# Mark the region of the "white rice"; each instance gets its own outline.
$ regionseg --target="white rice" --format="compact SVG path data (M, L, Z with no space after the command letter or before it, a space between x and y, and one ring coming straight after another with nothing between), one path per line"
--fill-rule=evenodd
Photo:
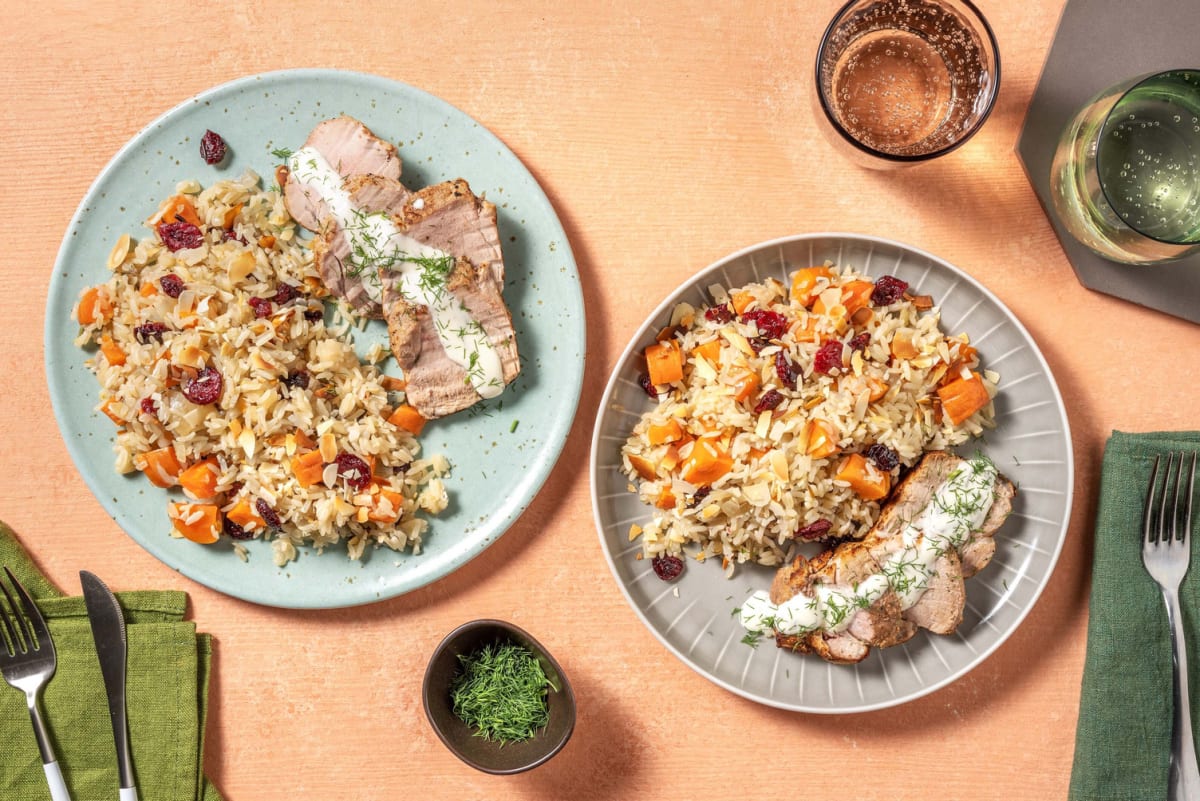
M287 563L304 543L322 548L345 540L350 558L359 559L368 544L419 553L428 521L416 516L418 510L436 514L448 504L441 477L449 469L445 457L420 458L417 439L386 420L394 406L385 375L356 356L345 319L335 327L305 317L305 311L323 310L324 289L315 270L307 242L301 241L278 191L262 191L258 176L249 172L240 179L221 181L202 191L194 180L177 187L191 199L203 224L204 245L171 253L155 231L162 209L146 221L152 232L137 242L124 235L108 257L112 275L99 291L112 309L111 317L82 326L76 344L90 348L106 337L125 353L125 364L112 364L100 351L87 361L100 385L100 410L117 419L115 468L123 474L134 471L148 452L170 446L184 468L210 456L218 460L217 496L209 501L227 513L240 500L265 501L283 521L281 530L251 525L248 534L272 539L276 564ZM185 398L178 382L191 370L215 366L225 382L219 403L198 405ZM291 469L290 458L305 450L305 435L320 446L325 463L322 480L303 488ZM339 453L350 453L374 464L374 480L366 490L356 492L329 462ZM294 301L271 305L271 315L259 318L249 302L251 298L271 298L285 281L300 291ZM399 492L403 499L396 521L369 519L371 512L388 518L389 502L382 489ZM175 299L156 289L171 272L183 280L185 289ZM135 336L135 328L150 321L166 325L161 340ZM288 387L283 380L304 370L309 376L308 388ZM174 488L164 500L189 501ZM224 236L228 214L232 232L244 242ZM370 362L380 362L387 354L376 349Z
M684 303L675 309L667 335L680 343L685 361L683 381L657 387L659 400L638 422L622 449L623 469L633 490L654 510L648 524L631 526L630 541L641 537L642 558L690 553L697 560L720 558L728 576L738 563L782 564L799 530L824 519L832 524L825 539L862 538L878 515L881 501L865 500L845 481L834 478L848 453L864 453L875 442L889 447L900 459L888 475L892 487L904 468L913 465L925 451L957 446L994 424L991 402L957 426L942 417L936 390L941 382L980 368L965 334L946 336L939 328L939 308L922 311L907 297L886 307L871 307L870 320L839 324L837 306L846 282L867 279L849 269L831 268L832 278L821 278L816 289L830 314L816 314L790 296L789 287L773 279L738 289L754 299L744 310L768 309L786 316L790 330L755 353L751 344L761 335L756 325L735 314L727 324L704 319L704 312ZM680 466L699 438L706 438L733 459L732 469L705 488L682 479ZM870 339L864 350L854 352L844 346L845 365L832 376L813 373L814 357L823 342L833 338L845 343L864 332ZM806 452L805 429L810 420L826 421L836 432L837 452L819 459ZM783 350L802 376L795 389L783 386L775 367L775 354ZM668 425L672 419L680 424L685 436L676 442L651 444L649 427ZM735 399L735 381L748 371L758 376L761 386L744 401ZM785 396L778 408L754 414L755 402L772 389ZM891 352L895 337L910 338L917 356L902 359ZM719 365L714 365L694 350L715 339L721 343ZM716 305L727 303L735 291L717 285L709 289ZM887 394L871 402L871 382L884 382ZM980 370L990 397L999 376ZM649 464L653 477L644 477L634 464Z

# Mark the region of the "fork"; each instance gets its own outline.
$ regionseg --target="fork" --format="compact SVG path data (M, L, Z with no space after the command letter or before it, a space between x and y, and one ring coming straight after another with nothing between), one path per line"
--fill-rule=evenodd
M1186 644L1179 603L1178 589L1189 567L1193 493L1197 453L1191 454L1187 485L1183 486L1185 454L1169 453L1160 488L1160 457L1156 457L1148 489L1143 524L1143 561L1147 571L1161 588L1166 606L1173 657L1173 696L1174 706L1170 765L1169 798L1179 801L1200 799L1200 777L1191 723ZM1156 493L1161 495L1155 508Z
M0 590L7 605L0 603L0 672L9 684L25 693L30 716L42 760L47 781L53 801L71 801L40 710L41 698L44 687L56 670L56 653L44 618L28 593L6 566L4 570L12 587L12 591L0 580Z

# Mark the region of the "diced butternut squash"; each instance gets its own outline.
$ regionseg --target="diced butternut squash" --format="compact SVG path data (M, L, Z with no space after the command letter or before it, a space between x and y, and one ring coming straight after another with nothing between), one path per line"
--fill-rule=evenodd
M988 404L991 400L981 377L972 371L969 378L959 378L939 388L937 393L942 405L943 412L954 425L958 425Z
M252 532L265 530L267 525L265 520L250 503L247 499L243 498L238 500L232 508L226 513L226 517L232 522L243 528L246 532Z
M702 358L714 367L719 369L720 363L720 355L722 347L722 343L720 339L714 339L710 341L697 346L693 349L693 353L697 356Z
M219 540L221 529L221 519L218 507L213 504L170 502L168 506L168 516L175 531L190 541L202 544L212 544Z
M655 385L664 385L683 380L683 360L681 348L676 340L668 340L648 346L645 351L648 372L651 383Z
M696 485L710 485L728 473L733 465L733 459L714 443L706 439L696 440L689 454L684 459L681 466L681 476L683 480Z
M127 355L123 349L108 335L102 335L100 343L100 349L106 360L110 366L119 366L126 363Z
M264 235L259 238L258 244L261 248L268 249L272 248L276 242L276 238L272 235Z
M157 295L160 291L158 286L152 281L146 281L142 283L138 293L143 297L151 297Z
M656 508L667 510L675 508L677 499L670 487L663 487L655 501Z
M185 494L194 500L203 501L211 500L215 497L219 476L219 466L216 457L209 457L190 466L179 474L179 483Z
M874 289L874 283L860 280L852 280L842 286L842 305L847 309L847 314L852 317L859 310L870 307L870 298Z
M684 434L682 427L676 418L670 418L666 423L659 425L652 424L647 427L647 438L650 444L655 446L675 442L683 438Z
M802 431L802 436L805 441L805 452L814 458L825 458L838 452L839 448L838 444L839 436L837 430L831 422L818 418L814 418L807 421Z
M747 291L736 291L731 297L731 302L734 312L739 315L743 314L748 307L755 299L753 295Z
M375 498L373 503L368 512L368 519L375 522L394 523L398 521L403 510L403 497L401 493L385 485L379 485L379 491Z
M82 294L76 309L76 319L82 325L88 325L106 322L112 318L113 306L106 289L102 286L87 288Z
M324 467L324 463L320 450L314 450L298 454L291 459L291 468L301 487L307 488L321 481Z
M143 472L150 481L156 486L164 488L176 485L183 469L172 446L166 447L135 456L134 461L135 467Z
M201 221L191 200L187 195L179 194L167 199L162 208L161 221L167 223L183 221L199 227L202 225Z
M304 431L299 429L294 432L294 438L298 446L305 449L316 449L317 443Z
M628 457L631 465L642 479L653 480L657 477L655 464L648 458L635 454L629 454Z
M750 371L746 371L738 376L735 380L733 385L734 389L734 396L736 401L743 402L754 394L761 384L758 374Z
M415 436L419 435L427 421L415 408L408 404L400 404L387 420L391 423L409 432Z
M100 406L100 411L106 415L110 420L119 426L124 425L125 421L123 417L117 412L115 405L115 398L109 398Z
M799 269L793 274L790 291L792 300L807 308L811 306L816 297L816 287L820 278L832 278L832 271L827 266L816 266Z
M862 454L852 453L847 455L835 476L836 479L846 481L857 494L865 500L880 500L887 496L891 488L891 479L890 474L874 469Z

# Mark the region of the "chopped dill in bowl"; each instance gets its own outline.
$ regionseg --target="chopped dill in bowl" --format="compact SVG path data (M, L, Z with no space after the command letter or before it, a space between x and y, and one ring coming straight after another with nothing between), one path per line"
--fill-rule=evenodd
M509 641L497 641L458 656L460 665L450 687L454 714L465 723L477 730L477 736L506 743L528 740L547 724L549 717L547 694L551 684L536 656L527 648Z

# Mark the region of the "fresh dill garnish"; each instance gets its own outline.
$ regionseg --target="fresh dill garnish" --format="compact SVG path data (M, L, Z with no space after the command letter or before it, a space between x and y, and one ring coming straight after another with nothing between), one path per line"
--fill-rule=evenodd
M293 150L286 148L278 148L271 151L271 154L277 158L286 161L293 155Z
M737 617L736 616L740 615L741 611L741 607L735 607L731 612L731 616Z
M548 723L549 715L546 695L550 684L541 665L527 647L510 642L488 643L468 654L459 655L460 668L450 685L454 714L469 725L477 729L477 736L506 743L527 740Z
M742 638L740 642L753 648L757 648L761 638L761 633L755 632L749 632Z
M825 616L827 626L831 629L836 628L841 622L845 620L851 609L851 605L848 600L844 599L838 600L841 596L837 594L831 594L826 600L824 606L826 612Z
M519 424L519 420L514 419L511 424L509 429L510 433L514 433L517 429Z

